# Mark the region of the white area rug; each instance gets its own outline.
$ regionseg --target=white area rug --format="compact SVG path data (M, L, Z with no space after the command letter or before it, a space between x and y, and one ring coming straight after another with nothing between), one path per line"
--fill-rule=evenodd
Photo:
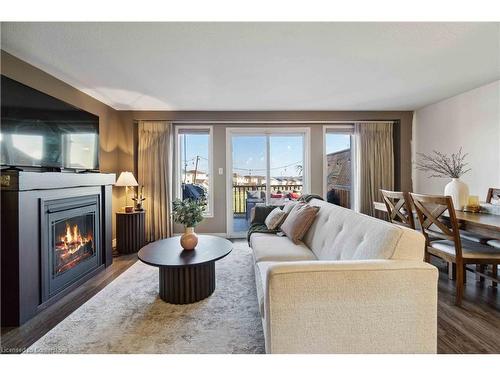
M216 273L217 283L215 293L205 300L190 305L172 305L164 302L158 296L158 269L144 264L140 260L26 350L26 353L264 353L264 341L255 288L251 251L245 241L236 241L232 252L225 258L216 262Z

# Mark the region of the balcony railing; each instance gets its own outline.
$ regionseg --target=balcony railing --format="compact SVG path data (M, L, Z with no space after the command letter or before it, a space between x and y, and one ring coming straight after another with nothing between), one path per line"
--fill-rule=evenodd
M246 209L247 191L266 191L266 185L233 185L233 213L237 215L246 213ZM271 194L276 194L280 192L286 194L296 191L300 193L302 190L302 185L271 185ZM265 202L265 199L262 200Z
M343 207L351 208L351 186L345 186L335 185L333 186L329 186L329 190L328 199L330 203L334 203ZM331 193L332 189L334 193L332 198Z

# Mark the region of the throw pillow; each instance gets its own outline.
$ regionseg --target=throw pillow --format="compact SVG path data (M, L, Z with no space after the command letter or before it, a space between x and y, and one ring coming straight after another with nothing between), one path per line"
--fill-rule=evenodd
M278 207L277 207L265 218L265 223L268 229L273 230L277 229L279 226L283 221L286 215L286 213Z
M296 204L298 203L296 202L288 202L290 203L286 203L283 208L283 211L288 215Z
M285 234L294 244L298 244L302 239L312 224L319 210L319 207L313 206L303 203L297 203L292 209L281 226L281 229Z
M261 205L257 204L256 206L252 208L250 218L251 218L250 223L251 225L256 224L265 224L265 221L267 217L275 208L274 206L266 206L263 204Z

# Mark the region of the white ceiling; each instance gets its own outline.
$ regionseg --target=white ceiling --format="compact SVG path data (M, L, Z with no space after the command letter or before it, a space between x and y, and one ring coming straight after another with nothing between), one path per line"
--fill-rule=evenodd
M1 34L2 49L40 68L116 109L157 110L412 110L496 80L500 79L500 23L2 23Z

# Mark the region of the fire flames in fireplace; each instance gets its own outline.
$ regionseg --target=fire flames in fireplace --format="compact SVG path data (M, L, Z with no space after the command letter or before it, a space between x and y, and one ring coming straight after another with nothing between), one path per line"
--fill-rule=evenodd
M59 241L55 243L56 259L56 273L60 273L72 268L85 259L93 255L94 250L93 247L93 238L91 232L84 235L81 233L77 224L72 226L66 222L66 228L65 233L59 236Z

